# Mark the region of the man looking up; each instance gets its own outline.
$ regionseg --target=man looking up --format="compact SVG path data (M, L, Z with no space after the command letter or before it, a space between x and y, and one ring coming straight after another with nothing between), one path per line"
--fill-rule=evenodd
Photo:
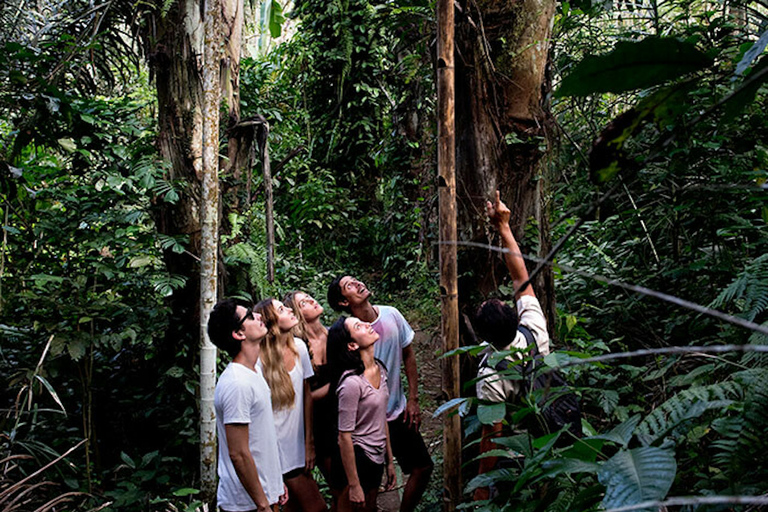
M499 232L503 247L507 250L504 254L504 260L514 286L517 311L498 299L486 300L478 309L473 324L476 333L492 346L487 348L483 353L484 357L479 369L476 390L479 399L495 403L512 402L519 392L520 380L504 379L497 377L497 370L484 364L489 354L495 350L525 349L529 344L524 334L517 328L521 326L529 330L541 354L549 354L549 338L545 317L531 285L527 284L522 290L521 287L529 277L522 255L509 225L511 214L510 210L500 199L499 191L496 191L494 203L487 201L486 208L489 219ZM498 422L492 425L483 425L480 449L481 454L498 447L492 440L501 435L502 423ZM498 461L496 457L487 457L480 459L479 472L481 474L495 468ZM474 494L474 500L489 499L489 488L477 488ZM521 354L515 354L509 358L523 359Z
M404 473L409 474L402 496L400 512L410 512L414 510L426 488L434 465L419 430L421 419L418 398L418 374L412 343L414 332L400 312L394 306L372 305L369 301L371 293L363 283L349 275L344 275L333 280L328 289L328 302L336 311L348 313L364 322L370 323L380 337L374 346L374 356L385 364L389 377L390 396L387 406L387 416L393 453ZM405 366L405 372L408 383L408 395L407 400L401 383L400 372L401 364Z
M256 366L261 342L268 332L259 314L255 314L252 308L245 308L231 299L224 299L215 305L209 317L208 332L212 342L220 349L229 354L232 360L219 378L216 386L214 398L218 438L218 469L219 481L217 495L218 505L223 512L259 511L268 512L271 506L277 512L277 504L284 504L287 499L287 493L283 484L269 388Z

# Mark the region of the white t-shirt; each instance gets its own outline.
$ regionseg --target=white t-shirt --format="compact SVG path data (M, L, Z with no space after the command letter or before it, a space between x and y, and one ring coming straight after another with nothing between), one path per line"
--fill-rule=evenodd
M518 324L530 328L540 353L545 356L550 353L548 332L545 318L539 302L535 296L523 295L517 302ZM518 394L519 381L501 378L496 375L497 369L481 364L478 373L479 380L476 385L477 398L497 403L512 399ZM517 331L514 340L501 350L509 350L513 348L519 348L523 349L529 345L523 333ZM482 357L487 358L494 351L493 347L486 343L489 347L481 353ZM511 360L519 360L523 357L522 353L516 353L507 357ZM487 374L492 376L484 378Z
M239 479L229 456L225 425L230 424L248 424L249 448L257 469L261 485L270 504L276 503L283 492L282 472L279 461L277 439L272 412L271 393L261 373L250 369L238 363L231 362L220 376L215 389L214 400L219 445L218 450L218 470L219 480L217 496L219 506L223 509L234 512L252 510L257 507L246 491Z
M276 428L281 468L284 474L305 466L304 391L304 380L312 377L314 373L305 342L298 338L293 338L298 354L293 368L289 373L295 393L294 403L289 407L274 411L274 424ZM260 358L257 365L261 368L262 362Z
M395 307L376 305L379 315L371 324L374 330L379 334L380 338L374 345L374 356L385 364L388 375L389 397L387 408L387 421L391 421L397 418L404 410L407 403L400 376L403 349L412 343L414 332L400 312Z

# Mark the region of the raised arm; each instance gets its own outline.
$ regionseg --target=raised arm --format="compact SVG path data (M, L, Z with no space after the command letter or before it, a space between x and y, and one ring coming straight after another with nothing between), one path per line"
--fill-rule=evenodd
M530 295L535 296L532 286L529 284L522 290L518 290L522 284L528 280L529 276L526 266L518 245L513 235L509 225L511 214L510 210L500 199L500 194L498 189L495 194L495 202L487 201L486 205L487 215L498 231L501 237L503 247L509 251L504 253L504 260L513 282L513 285L516 291L515 298L516 300L525 295Z

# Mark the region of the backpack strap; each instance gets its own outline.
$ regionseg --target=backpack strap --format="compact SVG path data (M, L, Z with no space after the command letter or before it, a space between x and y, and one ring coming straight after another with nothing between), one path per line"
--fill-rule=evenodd
M533 348L531 349L532 353L531 355L535 357L540 354L538 347L533 334L531 330L527 327L519 324L517 330L523 334L526 340L526 346L530 346L533 345Z

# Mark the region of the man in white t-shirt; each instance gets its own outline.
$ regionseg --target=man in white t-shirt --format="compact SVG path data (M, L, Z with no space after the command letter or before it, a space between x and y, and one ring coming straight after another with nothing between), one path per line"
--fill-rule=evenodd
M219 378L216 386L214 398L218 437L218 469L219 481L217 497L219 507L223 512L270 511L277 512L277 504L284 504L287 499L287 493L283 482L269 388L256 366L260 350L260 344L267 332L260 315L230 299L224 299L215 305L209 317L208 332L211 341L220 349L228 353L232 360Z
M387 417L393 454L404 473L409 475L402 495L400 512L411 512L415 509L428 485L434 464L419 430L421 418L418 396L418 374L415 356L412 344L414 332L401 313L394 306L372 305L369 301L371 293L363 283L349 275L343 275L333 280L328 289L328 302L336 311L344 311L365 322L369 323L380 336L374 347L374 356L386 365L390 395L387 407ZM405 367L405 373L408 384L408 394L407 399L401 383L400 373L401 365Z
M520 290L523 284L527 283L529 276L518 245L511 231L509 224L511 213L509 209L501 200L497 190L494 204L488 201L486 205L488 216L500 234L503 247L508 250L504 254L505 263L512 279L515 295L517 311L498 299L487 300L480 306L473 322L473 326L477 334L494 348L488 347L488 353L497 350L504 351L516 348L525 349L529 344L524 334L518 330L518 326L528 327L540 353L544 355L549 354L549 336L544 315L530 283ZM519 381L496 377L497 369L481 363L476 388L478 398L489 402L500 403L514 400L519 391ZM501 435L502 422L491 425L483 425L480 449L481 454L500 447L492 441ZM479 461L479 473L482 474L496 467L498 457L484 457ZM489 499L489 489L485 487L475 490L474 500ZM522 359L522 353L511 356Z

